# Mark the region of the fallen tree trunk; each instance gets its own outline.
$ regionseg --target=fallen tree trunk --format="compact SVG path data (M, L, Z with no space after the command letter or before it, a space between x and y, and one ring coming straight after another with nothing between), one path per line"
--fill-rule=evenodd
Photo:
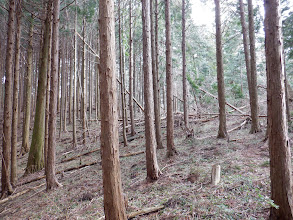
M251 115L249 114L226 114L226 116L238 116L243 117L243 116L247 117L251 117ZM217 116L220 114L218 113L202 113L202 115L213 115ZM267 115L260 115L257 117L267 117Z
M248 120L247 119L244 121L239 125L227 131L228 133L238 129L239 128L240 128L246 124ZM207 136L199 138L194 138L197 140L202 140L213 137L217 137L217 135L210 135L212 136Z
M224 104L228 105L228 106L242 114L246 114L238 108L227 102ZM205 93L216 99L218 99L218 97L216 97L216 96L201 88L198 89Z
M68 162L76 159L82 156L83 156L96 152L100 150L101 149L96 149L94 150L80 154L75 156L61 161L61 163Z
M140 103L133 97L133 100L142 111L144 112L144 109ZM116 78L119 84L121 84L121 81L117 78ZM123 89L127 92L126 93L130 94L130 93L127 89Z
M132 212L127 215L128 219L131 219L137 216L143 215L158 211L165 208L164 205L161 205L161 206L146 208L138 211Z
M56 172L56 174L59 174L75 170L83 168L89 166L95 165L101 162L99 161L94 161L92 162L86 163L78 166L72 167L62 170ZM47 176L43 175L42 176L34 178L35 179L32 179L20 184L17 185L23 185L40 180L46 177ZM141 152L136 152L130 153L123 155L119 156L122 157L126 157L138 155L144 153L144 151L139 151Z
M30 191L33 190L37 189L45 185L45 183L39 185L38 186L29 188L20 192L5 198L1 200L0 199L0 204L2 204L8 201L20 196L25 194Z
M129 153L127 154L121 155L118 157L122 158L132 156L142 154L146 152L144 151L140 151L140 152Z

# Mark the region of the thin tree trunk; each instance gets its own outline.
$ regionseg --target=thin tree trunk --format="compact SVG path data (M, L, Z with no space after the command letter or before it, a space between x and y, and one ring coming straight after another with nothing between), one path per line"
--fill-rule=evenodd
M250 47L250 51L251 63L250 61L251 67L251 117L252 121L250 133L256 133L260 131L258 112L259 112L258 102L257 85L257 81L256 62L255 41L254 24L254 20L253 9L252 0L248 0L248 7L249 27L249 31Z
M83 136L83 143L85 146L86 142L86 105L86 80L85 63L85 18L83 18L83 35L82 52L82 64L81 77L82 95L82 99L81 110L82 118Z
M224 138L228 136L227 132L226 123L226 118L225 103L226 103L225 98L225 94L224 75L223 68L222 47L221 25L220 10L220 0L214 0L215 2L215 11L216 17L215 15L216 27L216 48L217 68L217 75L218 91L219 111L219 123L218 138Z
M1 185L2 189L1 194L1 198L5 197L13 192L12 187L10 181L10 167L11 145L11 133L12 111L12 88L13 84L12 80L13 76L13 52L15 28L14 22L15 16L15 0L9 0L9 12L8 23L7 38L6 59L6 63L5 86L4 108L3 119L4 119L3 126L3 138L2 145L3 143L2 152L2 162L1 181Z
M143 61L144 83L144 96L145 104L144 108L145 118L145 126L146 156L147 178L151 180L155 180L158 179L160 172L157 161L156 148L156 143L154 125L153 121L154 113L153 95L151 85L152 87L151 78L152 69L151 62L151 45L150 22L150 0L142 0L142 12L143 34Z
M186 24L185 15L185 0L182 0L182 57L183 67L182 74L183 72L182 78L183 76L183 105L184 117L185 127L188 128L189 128L188 115L188 103L187 88L186 69L186 53L185 32L185 22Z
M73 137L73 146L75 147L77 146L76 129L76 120L77 114L76 116L77 106L77 95L78 97L77 90L77 67L78 69L77 62L77 24L77 7L76 7L75 13L75 17L74 36L74 60L73 79L73 105L72 109L73 115L72 114L73 122L73 133L72 131ZM76 6L76 2L75 1L75 6Z
M48 64L47 75L46 96L46 102L45 121L45 140L44 151L44 155L45 161L46 161L48 149L49 131L49 118L50 114L49 112L50 94L50 87L51 71L51 67L52 49L52 14L51 12L50 22L50 26L49 33L50 31L49 42L50 42L49 45ZM46 162L45 165L46 167Z
M239 0L240 12L241 21L243 37L243 44L245 57L246 67L247 78L249 94L250 106L251 112L253 112L253 106L252 97L251 80L251 67L250 52L248 39L247 32L247 26L245 20L245 16L244 9L243 0Z
M15 186L17 179L17 149L18 127L18 113L19 107L18 109L19 95L18 97L19 90L19 86L20 64L20 51L21 29L21 19L22 15L21 10L21 0L17 1L16 10L16 36L15 43L16 41L15 48L15 61L14 59L15 65L14 76L13 97L13 109L12 126L12 130L11 151L11 184Z
M130 116L131 130L131 134L132 136L135 135L135 126L134 117L133 98L133 58L132 54L133 50L132 45L133 47L132 38L132 1L130 0L129 3L129 94L129 104Z
M170 8L170 0L165 0L165 7L166 37L166 71L167 99L167 156L169 157L173 156L176 152L176 150L174 144L174 124L173 105L172 107L173 101L173 89L172 68L172 55L171 34L171 29Z
M24 107L25 105L23 120L23 126L22 143L21 154L23 155L29 151L29 139L30 127L31 107L31 93L32 83L33 63L33 36L34 24L33 15L31 15L31 19L29 35L29 40L27 56L27 71L25 79L25 102Z
M58 70L59 64L58 66L59 46L59 18L60 4L60 0L53 0L53 14L52 37L52 50L51 73L50 96L49 112L50 110L49 123L49 130L48 149L46 161L46 168L45 170L47 191L62 185L58 182L55 173L55 168L56 146L56 130L57 108L57 96L58 90L57 86L58 76Z
M154 26L153 17L153 0L150 0L150 7L151 15L150 19L151 25L151 45L152 65L152 70L153 84L154 104L155 127L156 136L157 148L159 149L163 149L162 139L161 134L161 126L160 107L160 103L159 99L160 99L159 95L158 82L158 74L157 70L158 70L157 66L156 54L157 56L156 49L156 43L155 30Z
M268 131L269 142L270 162L271 195L271 198L278 207L279 208L271 207L269 219L293 219L293 207L291 155L288 134L286 117L285 96L284 74L283 67L283 59L282 48L283 44L282 39L280 8L280 0L264 0L265 12L265 45L266 57L267 79Z
M101 111L101 143L103 179L104 199L105 220L112 220L117 219L122 220L127 219L122 191L119 156L119 143L118 124L117 101L116 81L115 72L116 65L115 64L115 37L114 14L114 4L113 0L100 0L99 4L100 24L100 41L101 45L100 56L100 75L99 79L100 89Z
M125 100L124 85L125 87L124 78L123 58L122 43L122 33L121 28L122 30L121 21L121 0L118 1L118 6L119 32L119 37L118 35L119 41L119 61L120 66L119 68L121 84L121 90L122 112L123 133L123 140L124 146L126 146L128 145L126 133L126 127L125 108Z

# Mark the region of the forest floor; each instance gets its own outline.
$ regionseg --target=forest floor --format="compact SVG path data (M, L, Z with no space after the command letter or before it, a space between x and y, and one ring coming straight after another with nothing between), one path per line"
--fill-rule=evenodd
M134 219L264 219L268 217L269 209L274 203L270 199L269 160L268 144L263 142L265 135L265 118L261 120L262 133L249 134L250 124L249 122L239 128L238 126L246 120L247 116L227 116L228 130L237 127L237 129L229 133L230 139L216 139L218 127L218 117L207 116L200 118L192 118L191 123L194 130L194 137L187 137L182 125L182 117L178 113L175 118L175 144L178 154L170 159L166 158L166 149L158 150L157 155L158 161L162 174L157 181L151 182L146 181L145 153L120 158L121 166L123 189L128 198L127 213L146 208L164 205L163 209L147 215L137 217ZM63 132L57 142L57 153L56 170L60 171L57 177L63 187L50 192L45 192L45 178L25 184L25 182L44 175L44 171L23 177L28 155L18 158L19 170L19 183L14 193L27 192L22 195L0 204L0 219L104 219L103 202L102 174L99 150L67 162L60 162L74 156L100 148L99 143L99 127L97 121L90 121L89 135L84 146L80 138L78 147L72 148L70 126L67 132ZM120 155L145 151L143 125L137 126L136 130L140 131L134 140L130 141L126 147L120 144ZM221 182L215 186L211 184L211 168L218 163L221 167ZM164 146L166 146L166 139L165 120L162 121ZM67 168L79 167L93 162L95 164L72 170ZM82 137L80 129L77 136Z

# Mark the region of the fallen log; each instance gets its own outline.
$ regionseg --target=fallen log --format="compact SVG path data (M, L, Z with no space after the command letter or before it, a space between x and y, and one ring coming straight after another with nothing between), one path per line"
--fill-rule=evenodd
M100 150L101 149L96 149L94 150L80 154L75 156L61 161L61 163L68 162L76 159L82 156L83 156L96 152Z
M139 152L129 153L127 154L121 155L118 157L122 158L126 157L133 156L145 153L145 151L141 151Z
M231 129L227 131L228 133L238 129L245 125L246 124L248 120L247 119L245 120L239 125L238 126Z
M242 114L246 114L238 108L227 102L225 102L226 106L227 104L228 106ZM216 96L201 88L198 89L205 93L216 99L218 99L218 97L216 97Z
M226 114L226 116L233 116L240 117L238 116L243 117L251 117L251 115L249 114ZM202 113L202 115L212 115L217 116L220 114L218 113ZM260 115L257 117L267 117L267 115Z
M137 216L139 216L147 214L154 212L156 212L160 210L165 208L164 205L161 205L161 206L146 208L138 211L132 212L127 215L128 219L131 219Z
M31 187L18 193L12 195L1 200L0 199L0 204L2 204L8 201L20 196L25 194L30 191L33 190L37 189L45 185L45 183L41 184L35 187Z
M101 162L99 161L94 161L92 162L86 163L78 166L72 167L62 170L56 172L56 174L59 174L75 170L83 168L89 166L95 165ZM43 175L39 177L37 177L35 178L27 181L23 183L17 185L23 185L40 180L46 177L47 176ZM126 157L138 155L144 153L144 151L140 151L140 152L129 153L124 155L120 155L120 157Z
M247 119L244 121L239 125L227 131L227 133L231 132L240 128L245 125L248 121ZM217 135L210 135L212 136L207 136L199 138L194 138L197 140L203 140L208 138L217 137Z

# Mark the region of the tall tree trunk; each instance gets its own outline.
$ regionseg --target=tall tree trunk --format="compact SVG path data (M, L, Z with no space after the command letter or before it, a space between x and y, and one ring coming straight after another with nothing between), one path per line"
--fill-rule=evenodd
M58 70L59 64L58 66L59 46L59 20L60 4L60 0L52 0L53 4L53 13L52 36L52 50L51 73L50 96L49 113L50 111L49 122L49 130L48 149L46 161L46 169L45 169L47 189L48 190L61 186L58 182L55 173L55 168L56 146L56 129L57 107L57 99L58 89L57 85L58 77Z
M59 53L60 57L59 58L59 65L60 85L61 89L60 106L60 113L59 111L60 121L59 138L61 137L61 133L64 132L64 96L64 83L65 73L64 56L65 58L64 49L64 45L61 45L61 49ZM57 89L58 93L59 95L59 89Z
M240 16L242 29L243 39L243 44L245 57L246 67L247 78L249 94L250 106L251 112L253 112L253 108L252 98L251 79L251 65L250 54L249 43L247 33L247 28L245 16L243 0L239 0L240 12Z
M44 166L44 146L45 138L44 140L45 132L45 119L46 91L47 77L48 61L50 40L51 8L51 3L47 3L47 16L44 27L43 43L42 48L42 53L40 63L38 82L37 96L36 105L35 118L32 139L26 170L26 173L32 173L42 169Z
M31 79L32 81L33 65L33 37L34 23L33 16L32 14L31 19L29 35L29 42L27 56L27 71L25 79L25 102L24 107L25 105L23 120L23 125L22 144L21 153L23 155L29 151L29 139L30 127L31 107L31 90L32 84Z
M92 92L93 94L92 89L92 80L93 82L92 77L91 62L91 55L92 54L88 53L88 67L89 83L89 96L88 94L89 100L89 120L91 120L92 112Z
M170 8L170 0L165 0L165 18L166 26L165 24L166 30L166 70L167 98L167 155L168 157L173 156L176 152L176 150L174 144L174 125L173 104L173 89L172 68L172 55L171 34L171 29Z
M72 109L73 115L72 113L73 123L73 133L72 131L73 137L73 146L75 147L77 146L76 127L76 121L77 113L76 115L77 109L77 95L78 97L77 90L77 67L78 69L77 62L77 23L77 7L76 7L75 14L74 34L74 59L73 79L73 105ZM75 1L75 7L76 5L76 3Z
M248 7L249 27L249 34L250 44L251 70L251 115L252 121L250 133L256 133L260 131L258 112L259 112L258 102L257 85L257 81L256 62L255 41L254 19L253 10L252 0L248 0Z
M159 149L163 149L162 139L161 134L161 127L160 108L160 101L158 85L158 72L156 56L157 54L156 49L156 37L155 28L159 28L157 27L154 28L153 15L153 0L150 0L150 7L151 15L150 19L151 19L150 23L151 25L151 45L152 65L153 87L154 101L154 106L155 126L156 137L157 147Z
M293 219L293 205L292 184L291 155L287 128L285 99L285 90L284 79L282 45L283 47L282 38L280 12L280 4L279 0L264 0L265 12L265 44L267 71L267 87L268 127L270 162L271 194L271 198L279 208L271 207L270 215L270 219Z
M124 88L125 90L124 75L123 60L122 41L122 33L121 28L122 30L121 21L121 0L118 0L118 6L119 32L119 37L118 35L119 41L119 63L120 65L119 69L121 85L121 95L122 109L122 113L123 131L123 140L124 146L126 146L128 145L127 141L126 130L126 126L125 107L125 95Z
M69 73L70 73L69 78L69 84L70 82L69 89L68 106L68 123L71 124L72 122L72 108L73 92L73 83L74 77L72 57L72 50L70 49L66 49L69 50L69 51L70 54L68 58L70 62L70 66Z
M115 37L114 14L114 4L113 0L100 0L99 4L100 24L100 41L101 45L100 56L100 75L99 79L100 87L101 113L101 143L103 179L104 197L104 201L105 219L108 220L120 219L122 220L127 219L122 191L119 156L119 143L118 124L117 101L116 81L115 72L116 67L115 62Z
M18 113L19 107L18 109L19 95L18 97L19 90L19 86L20 64L20 51L21 29L21 19L22 15L21 10L21 0L17 1L16 10L16 34L15 43L16 41L15 48L15 61L14 59L15 65L14 76L13 97L13 109L12 126L12 130L11 151L11 184L15 186L17 179L17 149L18 127Z
M2 145L3 143L2 152L2 162L1 181L1 185L2 189L1 194L1 199L12 193L12 187L10 181L10 167L11 145L11 134L12 112L12 88L13 84L12 80L13 76L13 51L14 41L15 27L14 23L15 15L15 0L9 0L9 13L8 22L7 39L6 62L5 86L4 108L3 119L4 119L3 126L3 138Z
M131 131L131 135L134 135L135 133L135 126L134 117L133 98L133 58L132 54L133 50L132 33L132 1L130 0L129 3L129 94L129 105L130 115Z
M222 39L220 11L220 0L214 0L215 4L215 14L216 14L215 18L216 24L216 48L217 68L217 74L218 92L219 112L219 123L218 138L224 138L228 136L227 132L226 123L226 118L225 103L226 103L225 99L225 95L224 74L223 68L222 49Z
M187 88L186 69L186 53L185 32L185 26L186 22L185 17L185 0L182 0L182 53L183 71L182 69L183 76L182 74L183 80L183 103L184 117L185 127L188 128L189 128L188 107L188 103Z
M85 18L83 18L83 34L82 51L82 64L81 77L82 95L82 99L81 110L82 118L83 136L83 143L85 146L86 142L86 105L86 79L85 62L85 25Z
M51 71L51 67L52 49L52 12L51 14L50 22L50 26L49 33L50 31L49 40L49 46L48 63L47 76L46 95L46 102L45 121L45 139L44 152L44 156L45 160L46 161L48 149L49 131L49 118L50 114L49 110L50 96L50 87ZM46 162L45 161L45 166L46 166ZM61 132L61 129L60 130Z
M144 83L144 93L145 107L144 105L145 123L146 157L147 174L147 178L153 180L158 179L160 171L158 166L156 152L156 143L154 125L153 120L154 112L153 95L151 85L152 85L151 80L152 67L151 64L151 45L150 22L150 0L142 0L142 12L143 34L143 61Z

